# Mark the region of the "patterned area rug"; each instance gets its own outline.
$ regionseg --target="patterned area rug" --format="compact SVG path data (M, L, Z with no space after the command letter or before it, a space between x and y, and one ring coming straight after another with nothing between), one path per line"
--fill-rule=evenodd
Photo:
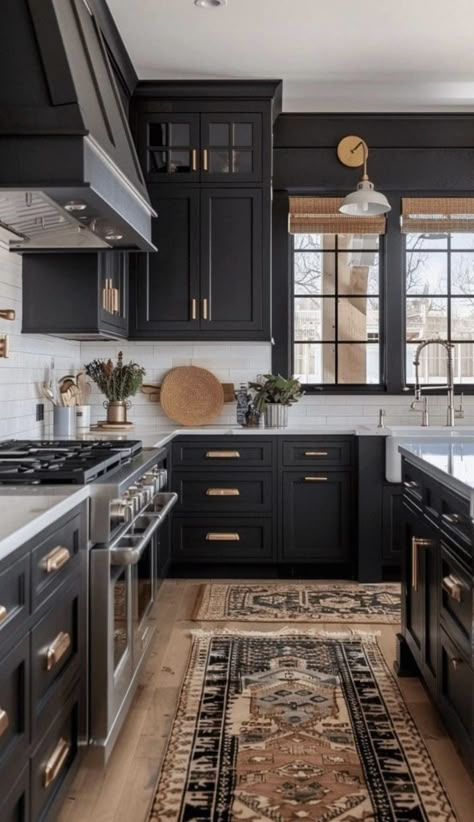
M400 585L392 583L369 584L321 582L317 583L293 583L207 584L202 586L194 616L195 621L239 621L330 622L400 623Z
M301 635L290 632L275 634L203 634L194 639L192 653L161 774L148 822L349 822L376 820L380 822L453 822L456 817L421 738L375 641L354 636L342 638Z

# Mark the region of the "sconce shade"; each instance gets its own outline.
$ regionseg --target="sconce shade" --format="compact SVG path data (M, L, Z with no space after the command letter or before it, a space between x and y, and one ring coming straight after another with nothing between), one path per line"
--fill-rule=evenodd
M386 197L380 192L374 191L374 185L367 179L363 179L358 183L356 191L352 192L345 197L339 209L340 213L355 216L371 216L384 214L390 211L391 207Z

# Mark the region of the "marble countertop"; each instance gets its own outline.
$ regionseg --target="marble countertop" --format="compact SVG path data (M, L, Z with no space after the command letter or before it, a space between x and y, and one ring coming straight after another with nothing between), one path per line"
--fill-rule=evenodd
M21 487L15 486L1 487L0 492L0 561L13 551L35 536L60 518L89 496L89 486L68 486L35 486Z
M470 515L474 520L474 441L466 442L443 441L437 440L405 443L399 446L399 451L405 458L435 479L468 500L470 504Z

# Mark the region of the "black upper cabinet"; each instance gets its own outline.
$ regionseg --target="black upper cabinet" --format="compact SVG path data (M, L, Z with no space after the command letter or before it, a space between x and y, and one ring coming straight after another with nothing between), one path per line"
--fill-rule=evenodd
M128 282L129 256L127 252L110 252L96 253L50 253L25 255L23 263L23 319L22 332L48 334L71 339L112 339L126 337L128 333Z
M158 187L153 185L150 189L151 199L158 216L153 222L153 241L159 249L155 254L137 256L131 284L131 338L178 339L188 338L211 339L268 339L270 332L269 300L270 280L270 262L263 250L269 244L270 218L269 194L259 188Z
M198 158L200 139L199 115L175 112L171 115L167 114L153 113L140 117L138 129L138 150L144 173L147 180L153 182L199 182Z

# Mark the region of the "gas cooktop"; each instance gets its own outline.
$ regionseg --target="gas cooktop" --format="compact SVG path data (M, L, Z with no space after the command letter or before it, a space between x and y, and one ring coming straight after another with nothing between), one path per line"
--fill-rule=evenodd
M0 443L0 485L37 484L87 484L109 473L119 466L129 462L133 456L142 450L142 442L135 440L120 441L108 440L93 440L89 441L73 440L11 440Z

